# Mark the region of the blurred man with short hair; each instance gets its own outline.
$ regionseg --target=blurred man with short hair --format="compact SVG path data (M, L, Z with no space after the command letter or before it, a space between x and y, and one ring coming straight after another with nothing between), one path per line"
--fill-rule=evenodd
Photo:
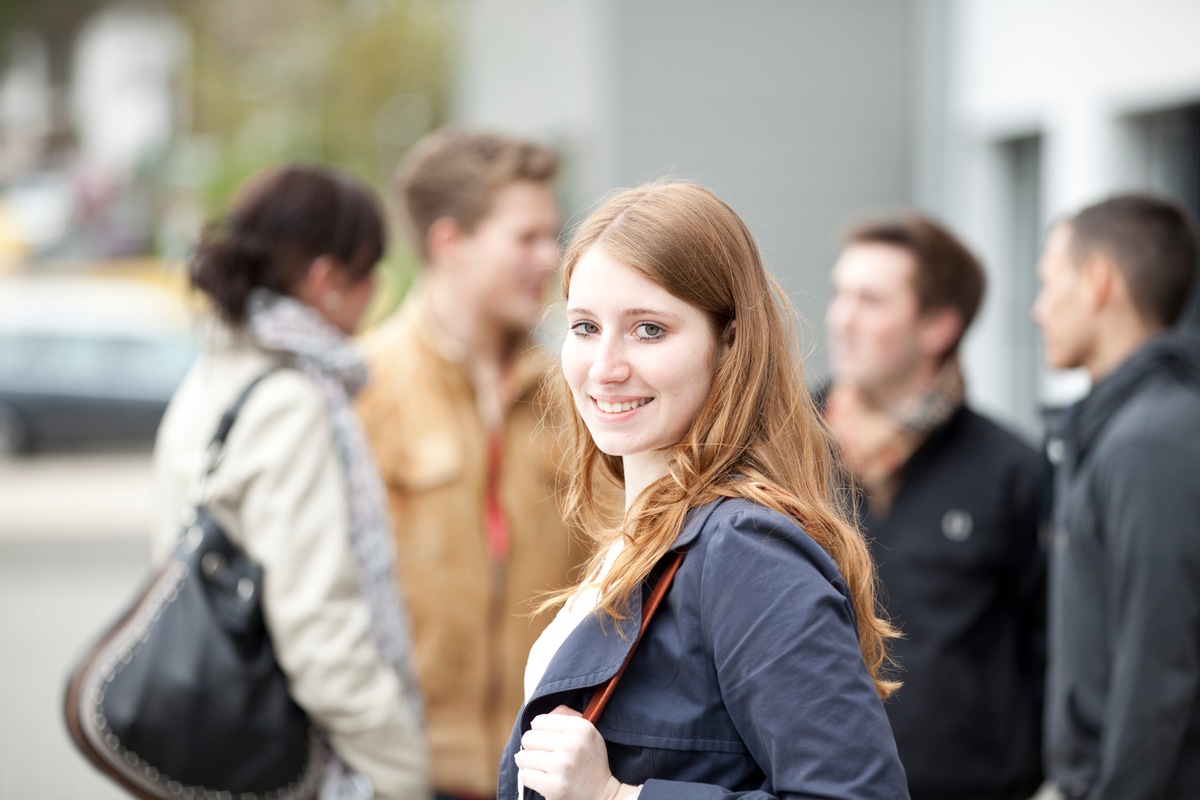
M1051 368L1085 368L1094 382L1090 393L1062 416L1063 430L1052 432L1064 445L1056 481L1051 616L1051 653L1046 714L1047 768L1067 797L1094 800L1193 800L1200 797L1200 338L1172 330L1196 282L1197 243L1193 223L1175 203L1150 196L1126 194L1092 205L1053 227L1038 269L1042 287L1032 312L1042 330L1046 360Z
M423 272L396 314L363 338L373 380L359 397L358 410L387 485L396 532L400 577L411 613L419 676L425 697L433 786L439 798L494 798L499 758L523 698L523 672L528 651L549 618L530 619L531 601L542 592L568 585L570 570L583 559L563 523L556 501L558 470L552 433L541 427L544 406L540 385L552 362L529 335L541 312L549 279L559 266L559 217L554 186L558 165L556 154L536 144L490 133L441 130L414 145L396 172L395 189Z
M948 231L927 218L912 216L866 224L850 232L833 271L834 296L826 314L833 378L824 401L826 417L841 443L843 460L864 491L861 521L878 564L883 603L904 636L891 648L904 686L886 706L914 800L1025 800L1041 784L1040 727L1044 674L1045 556L1038 537L1045 510L1046 463L1031 447L968 407L957 354L960 343L983 299L985 274L972 253Z

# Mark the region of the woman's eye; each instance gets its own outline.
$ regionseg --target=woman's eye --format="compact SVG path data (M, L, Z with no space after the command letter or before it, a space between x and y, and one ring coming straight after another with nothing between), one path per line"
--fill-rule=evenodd
M647 339L654 339L660 337L664 331L660 326L652 323L639 323L636 329L640 338Z
M577 336L592 335L598 333L598 327L593 323L585 321L581 321L571 325L570 330Z

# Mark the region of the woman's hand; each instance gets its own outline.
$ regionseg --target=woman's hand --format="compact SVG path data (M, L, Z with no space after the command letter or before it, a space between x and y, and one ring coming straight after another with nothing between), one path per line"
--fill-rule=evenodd
M522 749L515 756L521 783L526 787L539 793L548 800L617 800L634 796L637 788L619 783L610 772L604 740L593 725L574 710L560 705L549 714L539 715L532 720L531 729L521 737Z

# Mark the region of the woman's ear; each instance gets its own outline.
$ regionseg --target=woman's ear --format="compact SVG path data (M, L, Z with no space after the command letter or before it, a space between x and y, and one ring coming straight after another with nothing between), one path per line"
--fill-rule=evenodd
M302 302L312 307L326 307L337 302L343 288L339 283L340 274L338 260L333 255L323 255L314 259L296 287L293 295Z

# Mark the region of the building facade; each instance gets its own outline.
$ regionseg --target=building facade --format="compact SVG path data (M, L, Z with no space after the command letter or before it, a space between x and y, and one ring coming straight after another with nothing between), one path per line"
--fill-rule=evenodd
M826 371L822 320L839 230L862 215L916 207L947 221L985 259L990 292L963 354L973 401L1036 440L1043 406L1069 402L1088 388L1079 374L1049 375L1041 368L1038 335L1028 313L1037 291L1036 262L1046 230L1054 218L1120 189L1150 189L1174 195L1200 213L1200 52L1191 35L1200 23L1200 4L1188 0L752 0L468 0L465 4L454 118L461 124L486 125L551 141L567 154L566 205L576 215L612 189L663 176L690 178L714 189L748 220L766 255L805 317L811 378Z

